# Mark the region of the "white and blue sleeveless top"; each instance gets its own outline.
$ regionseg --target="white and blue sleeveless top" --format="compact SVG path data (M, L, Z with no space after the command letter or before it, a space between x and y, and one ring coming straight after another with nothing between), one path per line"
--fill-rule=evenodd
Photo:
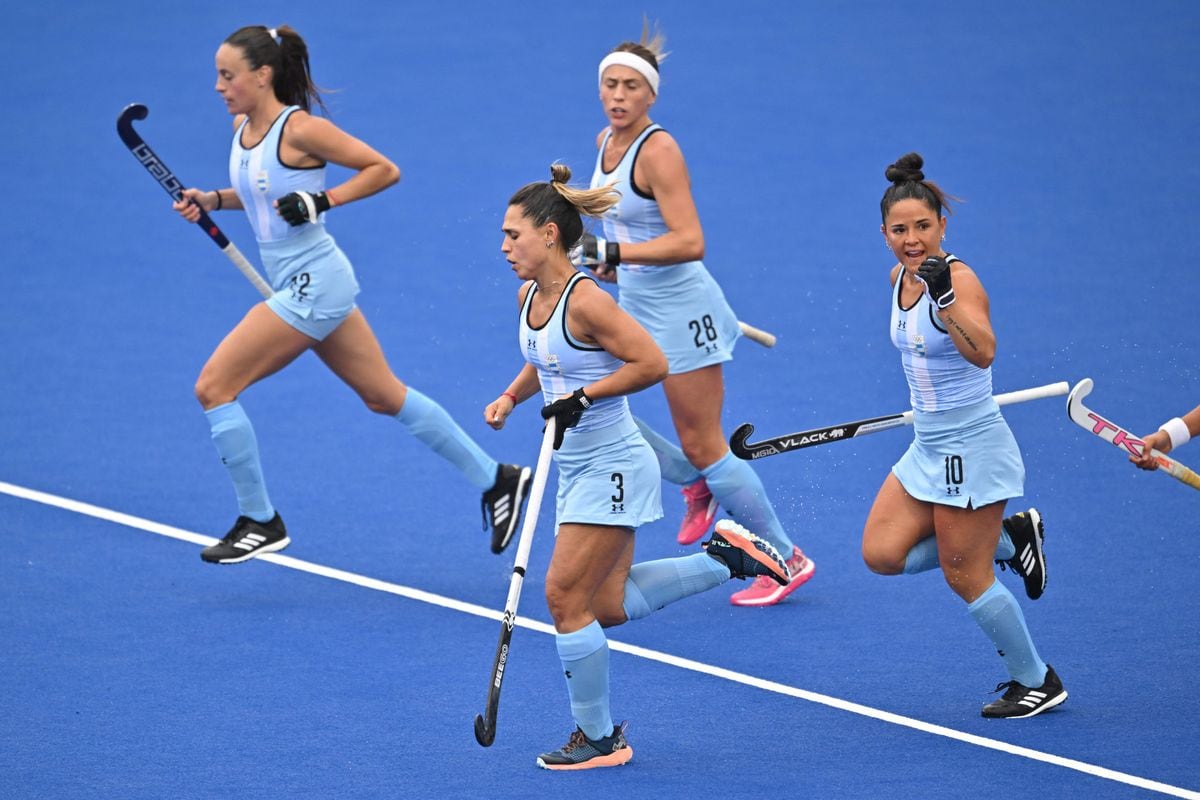
M578 272L569 280L552 313L544 325L535 328L529 322L532 300L538 290L535 284L531 284L521 309L519 331L519 345L526 361L537 369L545 405L553 402L613 373L625 363L598 346L581 343L571 335L567 325L567 310L570 294L580 281L592 279ZM625 396L597 399L584 414L577 426L565 432L569 437L573 430L595 430L625 419L632 420Z
M992 369L976 367L960 354L953 341L936 316L935 306L924 291L910 308L902 308L900 298L904 277L903 269L897 276L893 292L891 319L891 340L901 354L902 364L909 387L912 409L923 412L944 411L977 403L992 396ZM946 259L949 264L961 260L948 253Z
M651 124L636 138L623 155L621 160L612 172L604 172L603 165L605 147L612 135L611 129L606 132L599 148L591 184L592 189L616 182L616 188L621 194L620 202L601 217L605 239L612 241L634 243L640 243L652 240L669 232L658 204L652 196L642 193L635 185L633 179L634 169L639 152L646 140L656 132L664 129L659 124ZM661 274L667 271L660 267L623 263L619 265L619 272ZM681 262L687 264L701 262Z
M292 226L280 217L273 204L275 200L295 191L304 191L315 194L325 189L325 166L298 168L282 164L279 155L281 136L286 120L300 107L288 106L278 116L263 139L251 148L242 147L242 135L248 119L238 126L233 137L229 166L231 183L244 207L259 243L281 241L310 231L308 225ZM323 225L323 214L316 224Z

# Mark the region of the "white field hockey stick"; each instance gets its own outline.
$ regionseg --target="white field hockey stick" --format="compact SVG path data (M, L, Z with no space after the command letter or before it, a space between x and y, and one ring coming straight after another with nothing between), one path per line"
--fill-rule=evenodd
M777 337L773 334L750 325L739 320L738 323L743 335L750 340L768 348L774 347L777 342Z
M1096 413L1083 405L1083 399L1091 393L1094 384L1091 378L1084 378L1071 390L1067 403L1068 414L1075 423L1109 443L1123 449L1136 456L1141 456L1145 448L1144 440L1130 434L1127 430ZM1171 476L1195 489L1200 490L1200 475L1171 457L1152 448L1150 453L1160 468Z
M557 420L552 418L547 421L518 543L510 585L502 621L502 625L489 686L485 713L475 717L474 724L475 737L481 746L490 747L495 739L498 705L523 581L528 561L543 495L548 478L553 450Z
M746 423L739 426L732 435L729 441L732 452L739 458L746 460L756 459L832 442L854 438L881 431L912 424L913 411L906 412L802 431L755 442L746 441L755 429L752 424ZM1001 406L1067 394L1070 385L1064 381L998 395L993 398Z
M130 151L171 197L178 201L182 199L182 184L157 155L133 128L133 121L145 119L148 115L147 106L140 104L131 104L122 111L117 120L117 129L122 140ZM240 251L221 231L202 208L200 208L199 226L265 298L272 295L270 287Z

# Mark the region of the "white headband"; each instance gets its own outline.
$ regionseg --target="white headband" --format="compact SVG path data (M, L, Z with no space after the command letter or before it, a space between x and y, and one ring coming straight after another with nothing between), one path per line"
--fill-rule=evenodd
M645 59L633 53L626 51L610 52L599 64L599 76L602 84L605 70L610 66L617 65L628 67L638 72L646 79L655 95L658 95L659 83L659 75L657 70Z

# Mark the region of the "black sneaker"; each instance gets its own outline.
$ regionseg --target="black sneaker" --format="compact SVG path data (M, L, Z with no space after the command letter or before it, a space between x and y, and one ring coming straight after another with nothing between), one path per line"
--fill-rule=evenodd
M711 539L702 545L708 555L721 561L729 568L732 577L742 579L752 576L768 576L781 585L788 585L790 574L785 560L772 545L731 520L718 521Z
M1033 716L1060 704L1066 700L1068 695L1054 669L1047 664L1047 672L1043 685L1036 688L1027 687L1014 680L999 684L995 691L1007 690L1001 698L984 706L981 713L983 717L998 718L1021 718Z
M491 549L493 553L499 554L506 548L517 528L521 515L521 509L528 492L529 482L532 472L530 468L513 465L502 464L498 466L496 481L492 488L483 493L482 506L484 517L484 530L490 524L492 528Z
M1003 571L1006 565L1024 580L1026 594L1032 600L1036 600L1043 594L1047 580L1046 562L1043 549L1044 537L1044 528L1040 514L1034 507L1005 519L1002 524L1005 531L1009 534L1015 549L1014 558L997 562Z
M633 753L624 736L625 723L614 727L611 735L597 740L590 740L579 727L572 733L567 744L555 751L541 754L537 759L537 766L550 770L579 770L603 767L619 766L627 763L632 759Z
M234 525L220 542L202 550L201 557L205 562L227 564L238 563L262 554L282 550L290 544L283 521L278 513L267 523L260 523L246 516L239 516Z

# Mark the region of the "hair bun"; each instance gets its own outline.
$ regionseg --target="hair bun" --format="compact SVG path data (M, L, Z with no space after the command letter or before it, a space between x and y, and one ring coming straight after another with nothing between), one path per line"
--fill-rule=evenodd
M550 166L551 178L551 182L556 183L567 184L570 180L572 174L570 168L565 164L559 163L555 163Z
M912 152L903 156L885 170L885 178L893 183L916 182L923 181L925 176L922 171L923 159L918 153Z

